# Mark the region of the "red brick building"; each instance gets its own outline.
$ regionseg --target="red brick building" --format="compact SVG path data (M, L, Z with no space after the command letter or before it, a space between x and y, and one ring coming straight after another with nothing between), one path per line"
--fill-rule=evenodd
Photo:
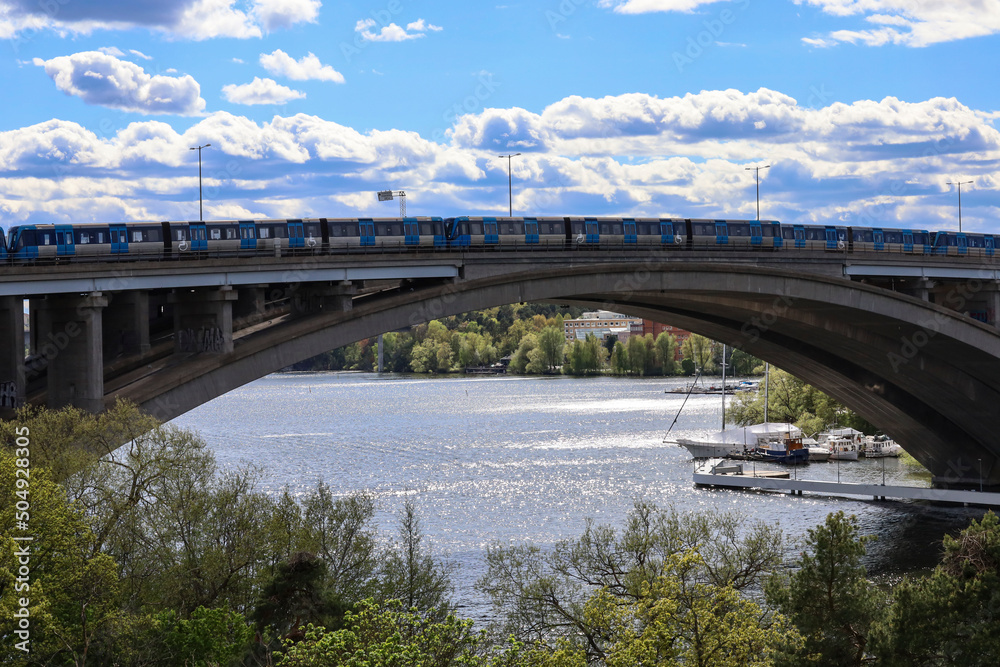
M642 335L652 334L654 339L662 333L666 332L674 336L677 342L675 353L675 360L679 361L683 358L682 349L682 345L692 334L692 332L670 325L666 325L651 321L643 318L642 325Z

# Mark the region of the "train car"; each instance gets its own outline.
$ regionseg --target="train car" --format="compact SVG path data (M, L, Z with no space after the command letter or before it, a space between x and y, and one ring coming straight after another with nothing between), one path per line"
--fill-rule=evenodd
M995 253L995 237L991 235L947 231L934 233L933 254L957 256L985 256L992 257Z
M454 218L448 218L446 225L448 231L449 247L483 247L498 246L500 242L500 231L497 218L490 216L461 216ZM509 221L514 218L500 218ZM509 233L508 237L514 235Z
M774 221L718 220L715 222L716 244L737 248L752 248L752 249L781 247L780 224Z
M679 249L684 244L686 237L686 223L683 219L660 218L640 218L635 220L637 245L646 246L653 245Z
M329 252L333 253L371 247L391 248L422 247L445 247L447 243L443 221L440 217L422 217L390 218L331 219L326 219Z
M605 217L569 217L568 221L570 237L576 245L583 246L598 245L602 247L610 247L621 246L626 244L635 245L637 241L636 219L609 218Z
M690 219L686 221L689 232L689 238L688 247L702 249L726 244L720 241L721 237L718 233L717 224L726 222L721 220L699 219Z
M5 262L8 256L7 251L6 240L4 232L2 228L0 228L0 262Z
M788 248L845 252L851 250L851 236L848 227L836 226L790 225L781 225L782 247Z

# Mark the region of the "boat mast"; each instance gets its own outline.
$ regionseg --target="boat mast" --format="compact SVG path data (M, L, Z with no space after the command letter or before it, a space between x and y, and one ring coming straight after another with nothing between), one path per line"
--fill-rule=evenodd
M769 363L765 361L765 394L764 417L764 422L767 423L768 421L768 414L769 392Z
M726 350L727 352L726 344L723 344L722 359L722 430L725 431L726 427L725 405L726 391Z

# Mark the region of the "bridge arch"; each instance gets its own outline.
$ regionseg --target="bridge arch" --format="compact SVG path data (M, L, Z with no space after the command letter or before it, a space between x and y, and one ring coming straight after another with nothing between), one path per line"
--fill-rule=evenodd
M980 461L987 484L1000 484L1000 409L1000 337L996 330L940 305L841 278L808 275L779 268L709 262L649 264L619 263L519 271L356 298L351 311L317 314L290 320L241 338L231 354L197 356L185 363L167 368L108 395L107 399L128 398L161 419L167 420L242 385L322 352L382 333L473 310L527 301L546 301L602 307L675 324L732 345L778 365L841 401L899 441L944 485L978 485Z

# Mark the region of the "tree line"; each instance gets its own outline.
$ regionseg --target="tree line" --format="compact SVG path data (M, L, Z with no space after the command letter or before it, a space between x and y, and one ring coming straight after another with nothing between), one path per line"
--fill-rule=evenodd
M546 547L526 543L489 545L477 589L493 606L495 622L482 628L459 616L453 597L453 566L435 555L423 533L416 504L403 502L392 535L382 535L374 522L376 499L365 493L337 496L322 482L306 492L263 493L253 467L222 470L197 433L156 423L129 404L120 404L103 415L25 408L0 431L0 665L234 666L623 667L662 665L735 666L831 665L1000 665L1000 523L991 512L940 546L941 560L931 573L905 577L891 585L872 583L862 563L869 541L856 518L837 512L809 531L797 557L787 558L792 542L775 524L727 512L681 512L637 499L623 526L588 523L580 536ZM31 441L30 496L30 590L18 590L17 512L18 429L29 429ZM30 610L30 654L17 649L18 609Z
M616 375L693 375L700 369L704 375L720 373L722 346L700 335L693 335L684 341L678 356L678 340L668 333L629 336L624 343L612 335L602 340L591 334L583 340L565 341L563 322L582 315L582 309L540 304L521 304L504 306L431 321L404 331L386 333L383 337L383 362L386 370L393 372L438 373L463 372L466 368L488 366L509 357L508 371L519 374L543 374L560 373L579 376L609 373ZM367 339L320 355L291 366L289 370L307 371L328 370L376 371L377 339ZM742 350L732 350L727 359L729 373L744 376L762 372L763 362Z

